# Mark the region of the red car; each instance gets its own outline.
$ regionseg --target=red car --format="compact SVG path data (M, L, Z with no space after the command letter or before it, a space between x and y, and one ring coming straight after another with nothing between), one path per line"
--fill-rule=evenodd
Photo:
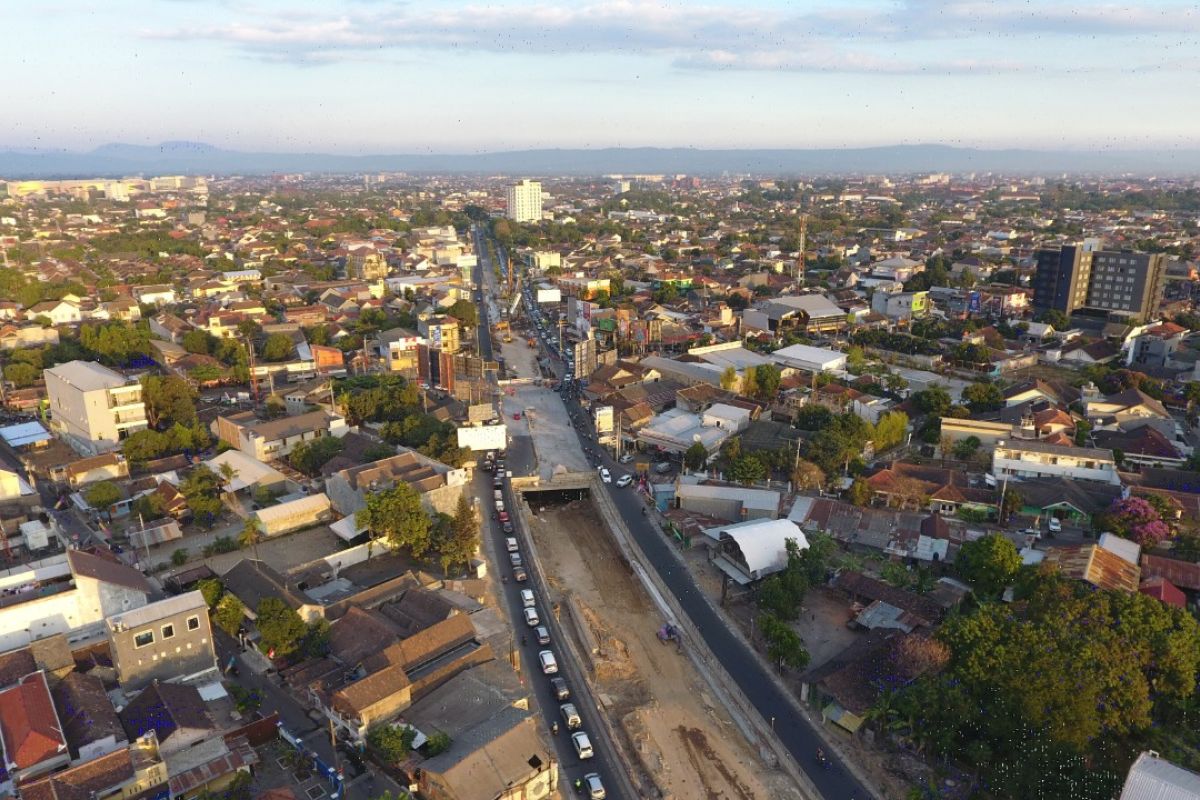
M513 414L513 419L519 421L521 418L521 412L517 412Z
M502 523L507 523L509 520L509 516L507 512L503 511L498 512L499 521Z

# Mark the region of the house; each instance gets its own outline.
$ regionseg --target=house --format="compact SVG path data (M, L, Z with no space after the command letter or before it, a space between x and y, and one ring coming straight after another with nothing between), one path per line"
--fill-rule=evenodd
M1187 608L1187 598L1185 594L1166 579L1160 576L1143 579L1139 586L1138 591L1156 599L1165 604L1183 609Z
M1084 448L1038 441L1004 440L997 442L993 454L992 474L998 479L1009 477L1017 479L1047 477L1062 477L1077 480L1095 481L1119 485L1120 479L1112 451L1098 448Z
M1162 577L1178 588L1194 592L1200 592L1200 564L1166 557L1147 554L1143 554L1140 561L1142 578Z
M10 568L0 578L0 589L7 590L6 602L0 605L0 651L18 648L57 634L65 634L72 643L84 641L104 634L104 621L107 617L145 605L154 589L142 573L120 562L78 550L69 550L66 554L45 558L33 565Z
M1119 485L1090 481L1077 481L1062 477L1050 477L1034 479L1024 479L1018 484L1011 484L1009 488L1018 493L1023 502L1019 514L1041 518L1054 518L1072 523L1080 527L1089 528L1094 517L1108 509L1114 501L1122 497L1122 489Z
M54 686L52 693L55 704L72 757L72 763L79 765L128 747L128 739L101 679L96 674L71 671Z
M1200 800L1200 774L1180 767L1162 758L1157 752L1147 751L1141 753L1131 766L1118 800Z
M106 619L111 657L121 687L126 690L137 690L154 681L181 681L217 671L216 654L207 605L199 590L163 599Z
M717 568L741 585L747 585L784 569L788 562L788 542L792 541L801 550L808 549L807 539L794 522L786 519L768 519L746 521L704 530L704 534L716 543L710 550L710 559Z
M754 308L748 308L743 311L742 320L743 333L749 330L769 332L778 336L787 331L794 330L803 333L818 333L838 331L847 326L847 314L839 307L821 293L795 296L780 296L767 301Z
M6 790L11 793L14 782L24 782L67 765L70 761L69 748L51 696L45 672L38 670L26 675L14 684L0 691L0 743L3 747L4 771L0 775L0 792Z
M97 363L75 360L46 369L44 373L52 418L51 427L83 455L92 455L113 449L131 433L146 429L148 425L140 383Z
M151 735L130 744L125 744L110 752L82 761L46 777L21 784L19 792L22 800L90 800L95 797L110 800L128 800L157 797L167 792L167 766L159 754L157 742Z
M227 450L204 462L214 473L222 478L224 491L233 493L244 492L251 493L261 487L271 491L275 494L282 494L290 488L287 477L276 469L239 450ZM232 476L227 480L223 477L227 471Z
M118 715L127 734L132 741L153 732L164 756L187 748L213 736L217 729L208 714L197 686L186 684L169 684L153 681L120 711Z
M304 495L253 511L253 515L258 521L264 536L270 537L280 535L316 525L329 520L332 516L329 498L324 492Z
M152 334L176 344L181 344L184 335L194 328L191 324L174 315L164 312L150 318L149 325Z
M1131 368L1141 370L1165 367L1172 359L1174 354L1182 343L1188 329L1169 321L1147 328L1131 340L1125 364Z
M27 310L26 315L29 320L36 320L40 317L46 317L54 326L65 325L73 325L81 322L82 317L79 305L65 300L52 300L38 303Z
M916 291L910 292L902 291L890 292L877 290L872 296L872 311L895 321L910 321L928 316L932 308L928 291Z
M247 619L253 620L257 618L257 610L262 600L271 597L278 598L298 613L305 622L311 622L324 616L324 608L312 601L291 581L286 579L264 562L250 559L242 559L222 575L221 579L227 591L237 597L244 607Z
M453 514L460 497L467 486L468 474L465 469L453 468L406 448L396 455L367 464L347 468L330 475L326 483L326 492L334 509L343 516L350 516L365 508L367 494L388 489L403 481L420 494L427 509Z
M176 293L173 287L165 284L161 285L147 285L134 287L134 296L139 303L147 305L164 306L174 304L177 300Z
M1189 458L1179 451L1173 442L1166 437L1154 426L1148 424L1131 430L1096 430L1093 434L1093 440L1098 447L1121 452L1126 463L1137 464L1152 467L1182 467Z
M710 517L738 522L752 520L773 520L779 517L781 495L778 491L748 488L740 486L687 482L679 480L675 490L676 505L681 509L706 515Z
M946 514L954 514L961 506L983 512L990 512L995 502L994 492L985 488L971 487L963 474L955 470L895 461L876 471L865 479L874 496L882 500L886 504L903 508L911 505L918 509L925 509Z
M56 328L35 324L22 326L10 325L0 326L0 350L6 351L21 348L49 346L59 344L59 334Z
M119 480L129 477L129 467L123 455L115 452L110 452L87 458L80 459L69 464L66 469L67 483L74 489L79 489L94 482Z
M847 358L846 354L839 351L799 344L782 348L771 353L771 360L782 366L816 373L830 371L844 370Z
M260 421L250 412L218 417L213 424L213 432L221 439L252 458L265 462L283 458L301 443L311 441L327 435L341 437L349 430L344 417L321 410L302 414L268 421Z
M536 720L529 711L529 694L508 665L500 661L491 661L463 671L416 702L404 712L404 720L424 736L439 732L450 736L451 750L420 762L422 795L443 800L461 800L502 797L511 799L545 797L554 793L558 778L557 761L540 740ZM498 794L492 787L512 787Z
M1133 420L1152 419L1171 420L1171 415L1161 402L1153 398L1136 388L1130 388L1113 395L1102 396L1091 383L1083 387L1081 398L1087 419L1101 421L1110 420L1121 424Z

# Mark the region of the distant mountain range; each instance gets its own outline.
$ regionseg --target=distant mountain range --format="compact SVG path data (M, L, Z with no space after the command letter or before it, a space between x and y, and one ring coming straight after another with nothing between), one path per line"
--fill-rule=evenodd
M1171 175L1200 174L1200 150L1060 151L1009 149L991 150L927 144L838 149L741 149L719 150L678 148L541 149L473 154L410 154L343 156L317 153L254 153L226 150L202 143L166 142L156 146L109 144L88 152L0 151L0 178L53 178L180 174L258 174L306 172L343 173L384 172L536 175L598 175L612 173L715 175L722 173L776 175L937 172L998 172L1011 174L1124 173Z

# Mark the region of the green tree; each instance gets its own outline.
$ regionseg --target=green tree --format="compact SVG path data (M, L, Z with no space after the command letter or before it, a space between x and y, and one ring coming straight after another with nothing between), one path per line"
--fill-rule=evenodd
M1003 524L1014 515L1020 512L1024 505L1024 499L1020 492L1010 485L1003 493L1001 505L999 510L1000 516L1000 520Z
M201 579L197 584L196 587L202 594L207 605L210 609L215 607L224 592L224 586L218 578Z
M287 457L290 465L307 476L313 477L320 476L322 466L343 450L343 443L340 438L329 436L298 444Z
M977 382L969 385L963 390L963 397L972 413L978 413L997 410L1004 406L1004 398L1003 393L998 385L994 383Z
M738 374L736 369L732 366L727 366L722 372L720 376L720 384L721 388L727 391L734 391L738 384Z
M792 482L797 490L811 491L819 489L824 486L827 478L823 470L815 464L804 459L797 459L792 471Z
M444 573L448 573L450 566L458 564L468 564L478 549L478 526L474 512L465 494L459 497L455 512L447 527L447 534L439 546L439 559Z
M263 537L263 526L261 520L255 515L250 515L245 519L244 524L239 535L239 546L243 548L251 548L253 552L255 560L259 561L259 556L257 548L259 543Z
M967 460L977 452L981 446L981 441L976 436L970 436L962 440L957 441L953 447L953 451L956 458L960 460Z
M813 431L819 430L830 424L835 416L831 410L824 406L811 403L800 408L796 413L795 425L798 429Z
M941 417L948 415L952 403L948 392L943 387L935 385L925 390L913 393L912 398L917 409L928 416Z
M122 494L119 488L113 483L109 481L100 481L89 486L84 492L84 497L92 508L103 512L111 522L111 507L122 500Z
M283 362L292 356L294 345L291 338L285 334L279 333L273 333L266 338L262 345L260 355L263 360L269 362Z
M381 753L389 764L395 764L402 761L408 757L416 737L416 731L413 727L385 724L370 728L367 734L367 744Z
M873 498L873 493L869 485L863 479L855 479L847 491L846 497L847 501L856 506L861 507L866 507L870 505Z
M195 406L196 394L194 390L187 382L175 375L166 376L148 376L142 379L143 393L143 400L146 406L147 418L152 426L171 425L178 424L186 426L194 425L197 421L197 414Z
M230 492L234 480L239 474L237 469L230 463L226 461L220 464L218 468L218 473L221 479L221 482L225 491Z
M323 618L318 618L306 626L306 631L300 643L300 648L307 657L314 658L322 658L329 654L331 637L331 625L329 621Z
M736 459L730 467L730 478L738 483L749 484L765 479L767 475L767 468L757 454L745 454Z
M182 347L189 353L205 355L212 355L216 350L218 339L203 329L193 329L184 334L181 341Z
M1015 545L1007 538L999 534L989 534L977 540L966 542L962 545L955 563L960 575L971 584L980 596L988 598L996 597L1013 581L1022 565L1022 559Z
M1070 321L1067 315L1061 311L1054 309L1048 309L1038 314L1037 321L1051 325L1056 331L1066 331L1070 326Z
M778 670L782 672L785 667L798 670L804 669L808 665L810 658L801 638L787 623L780 620L768 612L759 616L759 625L767 644L768 657L775 663Z
M684 454L684 463L687 468L691 470L699 470L704 467L708 457L708 452L704 445L699 442L693 442Z
M41 372L35 367L27 363L16 362L5 365L3 370L4 378L12 383L17 388L26 388L34 385L41 376Z
M893 411L883 414L874 427L872 434L872 439L876 452L883 452L904 442L907 436L909 420L907 415L900 411Z
M778 393L781 382L781 370L773 364L760 364L755 369L756 398L766 402L772 401Z
M171 555L171 561L174 566L181 566L187 562L188 558L188 548L176 548Z
M231 636L236 636L245 616L244 606L236 596L227 593L221 597L212 614L214 624Z
M179 486L179 490L184 497L196 523L204 527L211 527L216 520L221 511L220 490L220 478L209 468L202 464L195 467Z
M276 657L285 657L294 652L300 640L307 634L307 628L299 614L277 597L268 597L261 600L256 611L256 625L264 645L275 652Z
M287 415L287 411L286 402L277 394L271 394L266 400L264 404L264 413L267 419L279 419Z
M440 731L436 731L429 736L424 747L426 754L431 757L438 755L448 750L452 744L452 740L450 736L444 732Z
M476 327L479 323L477 306L472 302L465 299L458 300L447 309L447 313L464 325L468 327Z
M407 548L415 558L420 558L428 551L432 543L430 519L422 506L420 495L406 483L399 483L391 489L367 495L367 507L357 513L357 520L359 525L370 530L373 536L384 536L391 546Z
M847 351L847 371L857 376L866 370L867 360L863 348L853 344Z

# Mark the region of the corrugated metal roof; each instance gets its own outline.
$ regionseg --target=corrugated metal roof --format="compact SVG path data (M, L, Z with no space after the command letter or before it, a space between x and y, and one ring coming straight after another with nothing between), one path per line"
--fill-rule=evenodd
M1119 800L1200 800L1200 775L1177 766L1159 757L1156 753L1151 751L1141 753L1130 770Z

